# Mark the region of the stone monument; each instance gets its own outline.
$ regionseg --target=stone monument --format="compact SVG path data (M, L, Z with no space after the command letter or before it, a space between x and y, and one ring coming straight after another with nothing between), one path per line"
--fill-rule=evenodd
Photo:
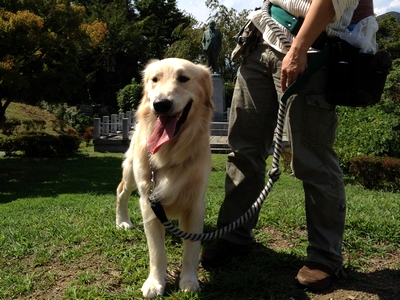
M224 85L223 81L220 75L215 73L212 76L212 81L214 90L213 93L212 98L215 108L213 119L214 122L227 122L225 114L226 108L225 100Z
M222 47L222 34L219 30L215 28L216 24L214 20L210 20L209 24L209 28L205 30L203 34L202 45L203 49L207 56L208 61L208 65L214 73L218 73L218 55L221 51Z
M209 28L205 30L203 35L202 42L202 47L206 54L207 58L207 64L213 72L212 79L214 90L212 98L216 111L214 111L213 122L225 122L226 120L224 113L226 109L225 105L224 92L224 85L221 77L218 73L218 54L220 53L222 46L222 34L219 30L215 28L216 24L215 20L210 20L208 24Z

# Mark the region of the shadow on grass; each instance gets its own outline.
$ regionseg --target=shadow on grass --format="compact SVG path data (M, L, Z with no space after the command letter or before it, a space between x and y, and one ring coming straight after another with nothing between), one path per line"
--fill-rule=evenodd
M209 276L206 281L202 286L202 290L200 294L200 299L310 299L304 290L297 288L295 282L295 277L299 268L302 266L302 260L295 255L287 253L276 252L260 243L255 243L254 248L250 254L246 256L236 258L227 266L212 270L208 270Z
M361 272L358 270L346 269L347 278L336 282L331 291L340 289L348 292L348 296L353 296L352 291L377 295L380 300L392 300L400 298L400 269L395 270L393 269L386 269L369 272ZM366 295L365 299L367 299Z
M79 193L110 194L115 193L116 188L121 179L122 173L121 165L122 161L122 153L120 158L112 156L98 157L90 157L79 153L75 158L50 158L46 159L18 157L9 157L0 159L0 203L7 203L21 198L44 197L51 197L66 193L70 194Z
M199 276L201 291L196 299L208 300L221 299L236 299L240 300L247 299L310 299L304 290L298 288L295 283L295 277L298 271L303 266L303 259L294 254L290 253L277 252L265 246L261 243L257 242L249 255L234 258L228 265L219 268L211 269L204 269L200 263L198 276ZM167 284L165 295L174 295L179 288L179 268L173 281ZM182 245L182 239L167 231L166 236L172 240L171 244L178 244ZM204 232L213 232L217 229L210 224L205 224ZM202 242L202 249L212 242Z
M379 299L388 300L399 299L400 291L400 270L385 269L369 273L364 273L357 270L345 270L347 277L335 281L329 289L319 293L312 293L296 285L295 276L304 263L303 259L293 254L282 252L277 252L257 242L250 255L236 258L227 266L212 270L208 270L209 276L203 285L199 298L204 300L213 299L293 299L299 300L312 299L352 299L356 297L364 300L375 294Z
M250 255L235 258L228 265L214 269L203 269L200 264L199 277L201 284L201 292L197 297L202 300L215 299L269 299L290 299L297 300L314 299L318 300L327 299L366 299L375 294L379 299L388 300L399 299L400 291L400 269L386 269L369 272L348 268L344 270L348 277L335 280L330 288L320 293L312 293L296 285L295 276L304 263L304 258L289 249L282 249L282 251L276 251L261 243L256 242ZM172 284L167 284L166 295L175 293L179 288L179 276L177 276ZM181 244L182 240L167 231L168 236L177 244ZM205 225L205 232L213 232L216 227ZM206 247L209 242L202 242L202 248Z

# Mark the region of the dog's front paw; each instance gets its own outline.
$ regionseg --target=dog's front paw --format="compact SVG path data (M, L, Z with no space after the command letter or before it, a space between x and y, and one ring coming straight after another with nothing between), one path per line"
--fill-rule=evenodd
M131 221L127 221L125 222L117 222L116 225L117 229L121 229L128 230L135 228L134 227Z
M151 277L149 277L145 282L142 287L141 290L144 298L148 298L152 299L157 297L158 296L162 296L164 292L165 286L165 280L164 282L160 282Z
M197 279L195 280L181 280L179 284L179 286L182 291L189 292L194 292L199 291L199 283Z

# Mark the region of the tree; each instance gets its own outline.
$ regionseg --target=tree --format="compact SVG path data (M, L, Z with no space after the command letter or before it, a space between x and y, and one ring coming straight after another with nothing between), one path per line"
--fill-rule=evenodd
M112 107L116 107L116 95L119 89L120 89L130 82L133 77L139 78L140 74L140 69L141 53L144 49L141 40L142 33L140 27L136 21L137 15L131 2L126 0L94 0L90 1L78 1L87 8L88 21L101 20L107 24L108 34L96 48L92 48L80 57L80 67L86 75L86 79L81 86L79 93L74 97L78 103L95 104L99 104Z
M41 100L52 102L59 102L66 101L82 82L84 75L78 67L78 60L79 54L97 45L107 33L106 25L102 22L97 20L90 23L85 22L86 15L84 6L74 4L67 0L45 0L41 1L31 0L18 0L14 1L0 0L0 51L0 99L2 99L0 109L0 118L4 120L5 112L9 104L15 100L19 100L34 104Z
M156 58L160 59L164 58L166 49L176 41L176 38L171 35L175 28L183 24L190 24L190 19L177 9L176 0L136 0L134 3L134 7L139 13L138 20L142 26L143 38L150 52L146 53L148 58Z
M171 35L177 40L166 50L165 57L174 57L183 58L191 61L195 63L205 63L203 55L203 50L201 45L201 41L203 34L203 27L200 27L198 22L193 16L189 15L191 19L190 23L186 26L188 24L182 24L175 28Z
M389 14L383 18L378 21L379 29L376 36L379 49L387 51L391 55L392 59L400 58L400 24L398 20L395 16Z
M400 36L400 24L397 18L393 15L388 14L385 17L378 19L379 29L377 33L377 41L379 49L387 51L391 56L393 60L393 65L392 70L388 76L386 81L384 93L385 98L398 104L400 103Z
M113 107L117 106L116 96L119 90L130 83L133 77L139 82L141 78L141 71L151 58L163 59L166 51L177 38L171 34L176 27L190 22L189 18L177 9L176 1L170 0L136 0L132 1L126 0L87 0L79 2L87 8L89 20L100 19L106 23L109 33L96 50L82 58L81 62L87 76L86 84L82 87L80 95L81 102L88 101L92 103L107 105ZM87 100L88 92L90 98Z
M384 92L384 97L389 100L396 104L397 107L400 103L400 58L393 60L393 70L388 74L385 85Z

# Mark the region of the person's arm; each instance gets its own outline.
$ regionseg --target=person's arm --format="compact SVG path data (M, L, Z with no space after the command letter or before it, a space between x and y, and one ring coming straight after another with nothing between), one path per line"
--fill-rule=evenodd
M296 80L298 76L304 72L307 62L307 52L313 43L317 38L325 29L335 16L335 12L332 0L313 0L302 25L288 52L282 62L281 77L281 88L284 93L288 86Z

